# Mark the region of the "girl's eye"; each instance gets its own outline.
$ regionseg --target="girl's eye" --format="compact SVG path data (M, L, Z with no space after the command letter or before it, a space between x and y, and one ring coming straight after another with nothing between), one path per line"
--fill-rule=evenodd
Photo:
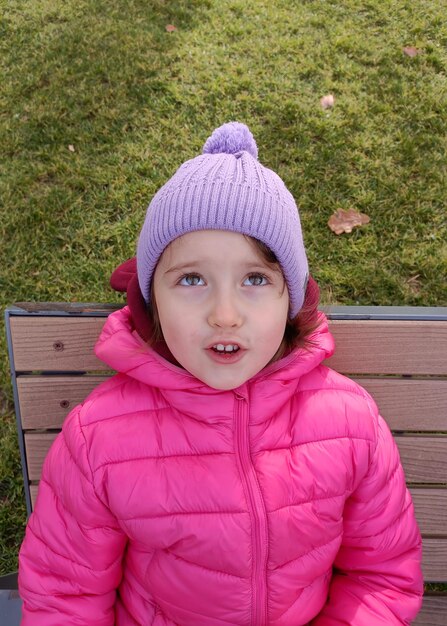
M245 279L243 284L246 286L263 286L267 284L268 284L268 280L265 275L259 274L251 274Z
M204 282L202 278L198 275L194 274L187 274L181 278L178 284L184 286L200 286L204 285Z

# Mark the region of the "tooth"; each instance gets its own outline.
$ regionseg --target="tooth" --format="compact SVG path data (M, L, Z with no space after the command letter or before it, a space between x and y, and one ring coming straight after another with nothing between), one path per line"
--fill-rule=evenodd
M233 347L232 345L229 345L225 347L225 351L228 352L232 352L234 348Z
M225 346L222 344L218 344L214 347L216 347L216 349L221 351L225 349Z

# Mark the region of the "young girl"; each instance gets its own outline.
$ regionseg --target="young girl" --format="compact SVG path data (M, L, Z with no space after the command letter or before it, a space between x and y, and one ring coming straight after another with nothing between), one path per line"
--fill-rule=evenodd
M36 504L21 550L19 580L24 626L287 626L386 625L409 624L420 608L422 592L420 536L395 443L369 394L355 383L321 364L335 350L325 317L317 312L318 288L309 275L296 204L279 176L259 163L255 141L246 126L232 122L217 129L205 144L203 154L183 164L151 201L138 242L136 276L132 260L115 272L112 284L127 291L129 305L109 316L96 346L96 355L119 373L101 385L69 415L46 460Z

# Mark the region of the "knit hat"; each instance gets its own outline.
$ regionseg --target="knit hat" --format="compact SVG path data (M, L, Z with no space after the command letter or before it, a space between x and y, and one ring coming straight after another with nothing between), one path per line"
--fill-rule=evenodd
M297 206L292 196L278 175L257 161L257 145L248 127L238 122L230 122L216 129L203 146L203 154L185 162L167 183L161 187L150 202L137 246L137 269L140 288L146 303L150 298L150 284L157 263L165 248L175 239L189 232L201 230L223 230L237 232L258 239L270 248L277 258L286 280L290 301L290 317L294 318L301 308L304 300L308 275L308 267Z

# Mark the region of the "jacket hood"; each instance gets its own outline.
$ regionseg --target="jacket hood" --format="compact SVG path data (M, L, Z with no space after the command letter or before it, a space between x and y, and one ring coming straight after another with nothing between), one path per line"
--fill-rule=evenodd
M118 372L125 374L145 384L161 390L182 390L196 393L217 394L226 393L219 390L213 389L182 368L173 364L147 345L133 326L131 313L127 305L121 309L109 315L95 346L95 353L97 357ZM317 329L310 337L312 344L310 348L298 348L279 360L269 365L239 388L239 390L253 384L258 386L271 385L274 380L282 384L292 381L298 382L301 377L313 369L334 353L334 340L328 328L327 320L324 314L320 313L320 323Z

